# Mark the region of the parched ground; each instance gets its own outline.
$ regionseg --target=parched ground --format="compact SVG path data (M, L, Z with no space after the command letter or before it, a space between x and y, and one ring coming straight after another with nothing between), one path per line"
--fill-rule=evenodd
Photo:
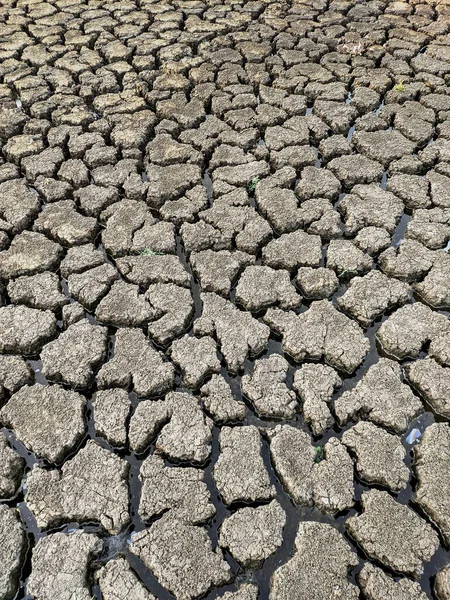
M2 0L0 8L0 600L353 600L450 600L450 146L450 2L446 0L287 0Z

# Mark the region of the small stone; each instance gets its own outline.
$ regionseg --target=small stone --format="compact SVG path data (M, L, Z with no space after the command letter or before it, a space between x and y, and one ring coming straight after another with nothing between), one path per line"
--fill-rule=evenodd
M58 265L63 255L63 248L43 235L34 232L24 231L19 235L15 236L8 250L0 251L0 277L7 279L14 278L23 275L30 275L55 269Z
M130 421L129 435L130 447L137 453L143 452L157 434L155 452L166 456L175 461L204 464L211 452L212 428L212 421L205 416L196 398L188 393L170 392L163 401L148 401L140 402Z
M14 496L20 487L25 465L25 461L14 451L8 443L6 432L0 432L0 498L8 500Z
M338 288L339 282L338 278L332 269L321 267L317 268L305 267L300 267L295 280L301 291L305 297L313 299L321 299L328 298L333 295Z
M254 508L246 507L238 510L230 516L226 518L220 528L219 539L219 545L229 551L236 561L246 568L259 568L264 561L280 547L283 541L283 530L286 523L286 515L280 504L276 500L272 500L269 504Z
M261 455L262 443L258 429L253 425L240 427L222 427L220 435L220 454L213 471L213 475L218 489L226 505L236 502L252 502L268 500L274 497L276 488L272 485Z
M246 408L244 403L235 399L230 386L223 376L214 374L210 380L204 385L200 389L202 403L208 414L210 414L215 423L226 423L230 422L241 421L245 418Z
M337 299L336 303L339 308L354 318L364 327L369 327L377 317L381 316L384 312L409 301L410 286L407 284L388 277L379 271L372 271L362 277L356 277L352 279L346 292Z
M367 555L393 570L418 578L423 574L423 562L428 562L439 548L439 540L438 536L430 525L409 508L399 503L387 492L372 489L368 492L363 493L361 501L364 513L349 518L346 522L346 527L349 533L362 548Z
M27 491L25 500L29 508L33 513L40 528L54 528L64 523L77 522L81 523L94 521L101 524L110 535L117 535L129 522L128 501L128 476L129 464L111 452L101 447L92 440L88 440L85 446L71 459L65 462L61 469L48 470L35 466L27 478Z
M204 480L204 472L200 469L185 467L173 467L165 466L164 461L161 457L153 455L145 459L140 469L139 478L142 484L139 512L141 518L147 521L170 511L172 517L189 524L199 524L207 521L214 516L216 510L211 501L210 493Z
M98 390L92 403L94 419L94 423L96 434L104 438L113 446L118 447L125 446L127 439L127 422L131 406L128 394L125 390L119 389Z
M138 396L148 397L161 395L172 388L174 373L173 365L163 360L163 355L152 347L141 330L125 329L119 329L116 335L115 345L113 358L102 366L97 376L97 383L100 388L111 387L132 388Z
M277 270L264 266L247 266L240 278L236 288L236 301L245 307L249 311L257 312L274 305L280 306L281 308L288 309L298 308L301 303L301 297L297 292L290 282L290 276L288 271L281 270Z
M0 595L2 599L7 600L15 598L18 592L19 583L24 557L27 547L27 537L17 510L2 504L0 506L0 559L2 567L0 571Z
M8 284L8 294L13 304L23 304L32 308L39 308L37 309L56 311L64 305L69 303L69 298L61 292L59 279L57 275L53 273L47 272L38 274L31 276L21 276Z
M33 551L32 558L32 571L27 582L27 592L38 600L52 600L56 597L60 600L71 600L75 598L82 600L90 600L91 596L88 578L88 571L91 561L102 550L102 542L96 535L84 533L81 529L70 534L62 533L55 533L39 539Z
M450 330L450 323L444 315L435 312L420 302L404 306L396 311L383 323L377 332L377 338L387 353L399 360L418 357L421 350L425 343L432 341L437 336Z
M333 597L349 600L355 600L359 598L359 588L348 581L348 573L350 569L358 564L358 558L340 532L329 524L311 521L300 522L295 541L295 552L293 556L288 562L277 569L272 576L269 600L326 600Z
M90 325L87 320L83 319L70 326L55 340L45 345L41 352L42 372L47 379L72 386L78 389L84 389L90 386L94 378L94 373L107 356L107 331L102 327Z
M195 334L206 335L216 334L221 346L221 351L229 369L233 372L237 372L242 368L249 353L258 354L266 347L270 331L268 327L255 319L248 313L239 310L230 302L213 293L203 293L201 297L203 304L203 315L195 321L193 330Z
M327 365L315 364L310 364L306 363L296 371L294 376L293 387L297 392L303 402L302 408L304 421L311 426L314 435L320 435L333 426L334 420L329 407L334 391L342 385L342 381L335 370Z
M356 455L356 468L359 476L365 483L383 485L394 491L406 488L409 478L409 470L405 463L406 452L399 437L391 434L369 422L361 421L343 433L342 440L343 444Z
M381 357L378 362L371 366L354 388L343 393L335 402L335 413L340 423L344 423L351 419L355 420L362 418L400 433L404 432L413 418L419 415L423 410L422 404L407 385L402 382L400 366L394 361Z
M149 528L134 534L131 544L130 549L154 574L160 583L179 600L191 600L203 595L212 587L221 586L229 582L232 577L231 569L219 549L213 550L211 540L204 528L182 522L173 517L170 511Z
M284 350L298 362L305 359L319 360L323 357L330 366L351 374L360 365L369 349L369 342L357 324L338 311L326 300L311 302L310 308L305 312L298 315L292 312L285 312L279 309L269 309L263 319L277 332L282 334L282 342Z
M43 386L39 384L31 386L24 386L10 398L9 402L1 409L0 413L3 423L13 428L18 439L30 450L51 462L60 462L78 444L85 432L84 412L86 405L86 399L78 393L66 390L58 386ZM40 422L40 428L36 427L36 422Z
M411 384L421 395L436 413L450 419L450 369L441 365L431 358L426 358L405 365L405 371L408 379Z
M260 417L276 417L290 419L295 417L296 409L297 405L295 393L289 390L286 384L287 373L289 368L289 363L280 355L274 354L267 358L256 360L252 375L246 374L242 376L242 392L252 403Z
M133 600L156 600L152 594L148 592L124 558L120 557L116 557L108 562L105 566L100 569L96 575L103 600L127 600L133 598Z
M391 598L397 600L427 600L428 596L423 592L419 584L407 578L402 578L395 580L381 569L370 563L365 563L358 576L358 583L362 590L367 600L384 600Z
M198 338L186 335L184 337L172 343L171 357L174 363L179 366L183 374L183 386L196 389L208 374L220 372L220 361L217 356L217 349L215 341L209 336Z

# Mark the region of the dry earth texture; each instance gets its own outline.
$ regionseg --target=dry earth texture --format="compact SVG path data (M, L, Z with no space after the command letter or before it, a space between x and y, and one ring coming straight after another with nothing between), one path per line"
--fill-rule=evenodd
M0 8L0 600L402 600L450 600L450 2L446 0L2 0Z

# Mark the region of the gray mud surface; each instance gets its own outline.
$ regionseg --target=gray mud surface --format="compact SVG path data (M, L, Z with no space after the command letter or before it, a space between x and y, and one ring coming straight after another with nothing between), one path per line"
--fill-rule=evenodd
M450 0L0 0L0 600L450 600Z

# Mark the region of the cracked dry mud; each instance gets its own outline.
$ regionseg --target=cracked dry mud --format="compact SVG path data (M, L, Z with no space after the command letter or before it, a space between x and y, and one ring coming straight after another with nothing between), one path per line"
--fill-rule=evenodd
M450 0L5 0L0 3L0 600L450 600Z

